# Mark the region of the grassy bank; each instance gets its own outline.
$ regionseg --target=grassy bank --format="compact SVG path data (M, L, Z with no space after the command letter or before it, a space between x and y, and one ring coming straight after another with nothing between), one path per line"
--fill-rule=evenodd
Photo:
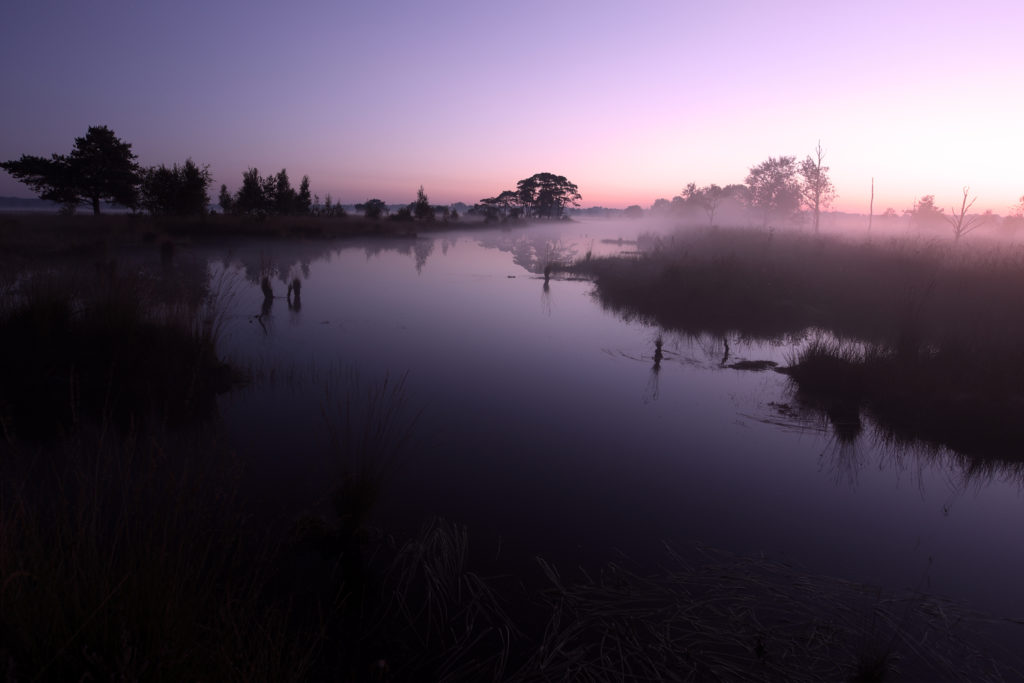
M1020 292L1024 291L1024 251L1020 246L891 239L867 241L740 229L706 229L641 240L644 250L637 258L590 259L572 268L595 279L602 304L628 318L637 318L686 333L773 339L824 331L830 339L857 341L869 347L852 358L845 343L813 345L795 361L789 373L804 394L869 406L876 419L906 439L915 436L965 452L1020 457L1016 445L1024 434L1015 418L1024 400L1024 318L1018 314Z
M103 251L111 246L146 242L155 243L168 240L216 237L304 238L323 239L372 236L383 237L402 237L428 231L481 226L482 222L471 217L450 222L444 221L424 222L369 219L359 216L330 217L326 216L268 216L264 217L214 214L200 217L157 217L141 214L73 215L69 216L41 213L0 213L0 243L9 254L63 253L77 255Z

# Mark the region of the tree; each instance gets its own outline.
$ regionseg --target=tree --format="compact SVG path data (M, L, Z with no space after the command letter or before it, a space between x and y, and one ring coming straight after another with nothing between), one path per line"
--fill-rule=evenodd
M19 159L0 163L1 167L18 180L26 184L43 199L59 202L71 210L79 204L90 204L95 215L100 215L100 201L108 201L130 208L136 208L140 181L140 170L130 144L122 141L106 126L91 126L84 137L76 138L71 154L66 156L55 154L48 158L24 155Z
M657 198L649 210L653 213L667 213L671 210L672 206L671 202L665 198Z
M955 206L951 209L951 215L943 216L951 226L953 231L955 241L959 241L960 238L982 226L991 215L991 212L981 215L967 215L967 213L976 201L976 197L968 201L970 187L963 187L963 197L960 209L958 212Z
M1018 204L1011 208L1010 216L1017 218L1024 218L1024 196L1021 196L1018 201Z
M227 214L233 210L233 200L231 195L227 189L226 184L222 184L219 193L218 203L221 208L223 213Z
M180 168L176 163L171 169L165 166L153 167L142 172L141 195L141 205L153 215L205 215L209 201L207 191L212 179L207 166L199 167L189 158ZM222 192L226 193L226 187L222 187Z
M813 157L809 155L800 163L799 170L800 177L799 190L803 206L811 212L814 233L818 235L820 223L820 214L823 209L827 209L837 195L828 174L829 167L823 165L824 153L819 140Z
M777 158L771 157L760 164L751 168L746 180L749 191L749 205L762 215L762 227L767 229L770 218L774 215L787 217L799 210L801 194L796 177L797 170L794 156L782 156Z
M630 205L624 209L624 213L625 217L632 219L638 219L643 217L643 210L641 206L637 205Z
M92 205L94 214L100 214L100 200L106 200L131 208L136 206L139 181L139 166L135 161L137 157L131 150L131 144L119 140L107 126L89 127L86 137L75 139L75 146L70 156L70 163L73 179L80 195Z
M304 175L300 183L300 187L298 193L295 203L295 212L301 215L306 215L311 213L312 201L310 187L310 181L308 175Z
M562 218L564 208L568 205L579 206L580 194L577 186L561 176L545 172L533 175L529 178L518 181L517 186L517 192L519 200L529 216L552 218Z
M435 218L434 210L430 204L427 196L421 184L417 192L417 198L412 207L412 212L416 219L422 221L433 221Z
M1002 228L1009 233L1014 233L1024 226L1024 196L1022 196L1016 205L1010 208L1009 214L1002 219Z
M515 217L522 212L522 207L520 203L519 192L511 190L505 190L496 197L481 199L476 208L476 212L485 215L488 221L500 218L503 220L510 217Z
M355 205L356 211L364 211L364 216L368 219L377 219L387 212L387 205L380 199L373 198L368 200L364 203Z
M272 191L268 196L272 208L271 212L280 215L290 215L294 213L297 205L297 194L290 184L286 169L282 169L274 178Z
M727 191L716 184L705 186L698 188L695 183L690 182L683 190L680 196L686 204L699 207L707 214L709 221L709 226L713 226L716 212L720 204L728 195Z
M242 214L255 214L267 212L267 203L265 193L265 183L256 168L249 168L243 175L243 180L233 202L234 212Z
M916 202L913 208L903 212L909 216L911 227L919 229L940 227L944 225L946 221L946 217L943 213L943 209L939 208L935 205L935 200L934 195L924 195L920 201Z

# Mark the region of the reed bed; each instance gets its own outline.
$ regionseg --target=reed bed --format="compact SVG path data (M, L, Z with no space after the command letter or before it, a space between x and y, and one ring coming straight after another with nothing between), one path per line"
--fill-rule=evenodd
M572 268L596 279L596 296L607 307L628 318L635 318L692 335L771 339L791 338L822 330L834 343L813 343L792 360L788 372L805 397L835 408L841 400L859 410L861 403L883 425L902 437L916 437L969 454L1007 458L1019 457L1018 445L1024 436L1016 416L1024 405L1024 318L1018 314L1019 292L1024 291L1024 247L983 241L974 244L916 238L864 241L782 232L716 228L642 239L643 255L630 258L590 259Z

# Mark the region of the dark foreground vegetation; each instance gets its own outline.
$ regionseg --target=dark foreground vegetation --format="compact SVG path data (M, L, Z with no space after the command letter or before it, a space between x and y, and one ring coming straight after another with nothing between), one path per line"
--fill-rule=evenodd
M967 453L1019 460L1024 424L1017 418L1024 403L1024 319L1019 312L1019 297L1024 288L1024 252L1017 246L892 239L855 242L839 238L760 230L713 228L642 240L643 252L636 258L587 259L572 268L595 278L601 302L628 317L639 317L683 333L754 338L812 338L787 369L802 397L825 408L836 423L858 424L862 407L898 441L919 439ZM856 436L855 429L838 435Z

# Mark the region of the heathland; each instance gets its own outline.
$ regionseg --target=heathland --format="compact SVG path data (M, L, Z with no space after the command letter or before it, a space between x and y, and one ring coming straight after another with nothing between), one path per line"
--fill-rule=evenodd
M401 381L339 387L352 411L335 436L339 460L324 513L266 527L238 492L245 460L217 429L217 395L260 377L225 363L218 348L222 317L230 305L231 287L175 256L185 242L215 236L325 239L370 233L406 236L402 223L325 217L160 219L126 216L0 218L0 335L4 338L0 510L0 668L10 680L665 680L881 680L896 669L931 678L1006 679L1021 673L1012 663L986 656L978 645L989 622L943 599L917 592L895 595L798 571L778 563L709 552L699 565L667 550L663 572L641 574L623 560L581 577L538 559L538 580L485 575L473 563L465 530L446 520L427 520L414 538L395 538L371 524L371 511L393 458L416 445L416 408L408 406ZM1016 296L1024 284L1024 253L1014 247L908 239L860 241L750 229L707 228L641 239L637 255L550 265L593 277L602 303L622 314L688 333L754 337L819 335L786 370L809 402L819 402L834 421L864 409L900 439L922 439L984 457L1011 458L1018 434L1011 415L1021 397L1023 325L1015 315ZM127 268L122 251L141 250L158 257L154 271Z

